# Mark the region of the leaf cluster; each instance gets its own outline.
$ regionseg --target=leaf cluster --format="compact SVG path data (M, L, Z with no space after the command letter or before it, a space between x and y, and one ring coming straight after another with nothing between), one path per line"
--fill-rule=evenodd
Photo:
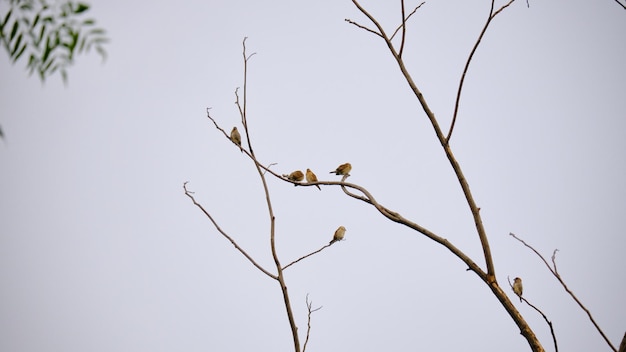
M95 26L96 22L93 18L82 18L91 6L85 3L70 0L52 4L45 0L9 0L10 5L7 12L0 11L0 44L7 52L13 63L17 62L24 54L28 58L27 67L30 76L36 71L42 82L56 72L60 72L64 82L67 82L67 68L73 64L76 55L95 49L104 61L106 57L106 52L103 45L109 41L104 30Z

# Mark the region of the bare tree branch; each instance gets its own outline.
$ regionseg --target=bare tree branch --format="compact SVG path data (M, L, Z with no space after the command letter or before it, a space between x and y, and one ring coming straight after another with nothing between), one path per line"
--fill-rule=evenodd
M366 27L359 24L358 23L346 18L345 21L356 26L372 33L380 37L382 37L383 36L379 33L371 29Z
M465 77L469 68L472 58L478 47L492 20L504 9L513 3L516 0L511 0L506 4L504 5L494 13L493 11L494 9L495 0L492 0L490 11L488 18L475 44L470 53L465 66L460 80L455 103L455 107L451 124L448 134L446 138L446 143L449 143L455 124L457 117L459 104Z
M261 271L268 276L273 279L278 280L277 276L269 272L261 266L244 250L236 243L236 241L225 232L220 227L207 210L205 210L203 206L196 201L194 197L192 192L187 189L188 182L184 182L183 187L186 195L192 200L193 204L197 206L210 220L218 231L221 234L232 243L235 248L241 253L256 267Z
M615 0L615 2L616 2L624 9L626 9L626 4L622 4L619 0Z
M245 43L247 38L244 38L243 43L244 73L243 98L243 108L240 102L239 95L236 93L236 104L239 108L242 124L243 124L250 151L250 156L253 160L257 171L262 182L265 195L270 225L270 245L273 258L277 269L278 275L277 279L280 285L281 290L286 310L292 333L295 351L300 352L301 348L297 331L298 330L290 302L286 284L283 275L282 267L277 254L275 243L275 216L273 212L273 208L265 174L257 161L253 148L247 123L247 67L248 61L255 53L247 55Z
M413 80L402 59L396 51L379 22L360 5L357 0L352 0L353 4L377 27L388 48L398 64L401 71L422 107L435 131L437 137L454 171L463 191L473 216L483 251L487 267L488 279L489 283L495 282L495 270L489 244L479 212L479 209L474 200L466 179L448 144L446 142L445 138L434 114L430 109L423 95Z
M401 45L398 53L399 57L402 57L402 53L403 53L406 36L406 26L405 11L405 7L404 0L401 0L401 5L402 25L401 23L402 30Z
M283 267L283 270L287 269L287 268L296 263L302 260L320 252L326 248L330 247L331 245L332 244L328 244L315 251L303 256L296 260L295 260L288 264Z
M603 338L609 346L613 351L617 352L617 350L606 336L602 330L596 322L590 312L580 301L568 287L563 280L558 272L556 264L556 253L559 249L555 249L553 253L552 258L553 267L550 266L546 260L538 251L528 244L523 240L519 238L514 234L510 232L510 236L511 236L520 242L525 246L531 250L542 260L549 270L561 284L567 293L572 297L582 310L584 310L587 314L592 323Z
M313 301L309 301L309 295L307 292L306 297L306 307L308 312L307 317L306 339L304 341L304 347L302 348L302 352L306 352L306 346L309 342L309 337L311 334L311 315L321 309L322 309L322 306L316 307L318 308L313 309Z
M421 6L425 4L425 2L423 2L418 5L418 6L414 8L412 12L405 18L404 19L401 25L399 25L389 39L392 40L398 32L399 30L403 28L406 22Z
M459 182L473 217L477 232L481 245L488 273L481 277L489 287L519 328L521 333L526 339L533 352L545 351L539 340L523 317L517 310L507 295L497 283L495 269L488 240L480 214L480 209L476 204L467 181L458 163L434 114L430 109L422 93L413 80L404 63L380 24L372 15L361 6L357 0L352 0L353 4L374 24L398 65L403 75L427 116ZM426 235L430 238L445 246L454 254L465 262L474 262L453 246L446 240L436 236L418 225L410 222L390 212L386 208L374 205L382 214L393 221L402 223ZM483 273L478 267L473 270L477 273Z
M532 304L524 297L520 296L520 300L523 301L538 312L541 315L548 325L552 336L555 349L555 352L558 352L558 346L557 341L552 322L548 319L546 315L538 308ZM513 290L513 286L510 281L510 279L507 275L507 280L511 289L512 290Z

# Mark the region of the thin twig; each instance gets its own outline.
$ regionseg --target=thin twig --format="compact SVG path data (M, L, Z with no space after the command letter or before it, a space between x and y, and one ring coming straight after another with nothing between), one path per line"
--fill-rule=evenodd
M205 210L203 206L196 201L194 197L192 192L187 189L188 182L184 182L183 187L186 195L192 200L193 204L197 206L210 220L213 224L216 229L228 240L232 243L235 248L241 253L256 267L265 274L271 278L277 280L278 278L277 276L269 272L261 266L244 250L237 244L237 242L224 231L223 231L214 219L207 210Z
M312 301L309 301L309 294L307 294L306 297L306 303L308 312L307 317L307 332L305 341L302 352L305 352L309 340L311 328L311 315L322 308L322 306L318 307L319 308L312 309Z
M471 61L478 47L492 20L504 9L513 3L516 0L511 0L494 13L493 11L494 9L495 0L492 0L490 11L488 18L475 44L471 51L467 60L460 80L455 103L455 107L452 120L449 131L446 138L446 144L448 144L450 140L456 121L458 113L459 104L465 77L469 68Z
M381 33L379 33L369 28L359 24L358 23L346 18L345 21L358 27L365 30L370 32L380 37L382 37Z
M523 240L519 238L514 234L510 232L510 236L511 236L520 242L525 246L530 249L542 260L549 270L561 284L565 290L575 301L581 309L585 311L592 323L603 338L613 351L617 351L617 350L610 341L596 322L590 312L580 301L568 287L563 280L558 272L556 265L556 253L558 249L553 250L552 261L554 267L551 267L546 260L540 253L527 243Z
M622 4L619 0L615 0L622 8L626 9L626 4Z
M524 302L534 309L540 314L541 314L543 318L546 322L550 329L551 334L552 336L555 349L555 352L558 352L558 346L557 341L552 322L548 319L546 315L538 308L532 304L524 297L520 296L520 301ZM513 289L513 285L512 285L509 277L507 275L507 280L511 289L512 291Z
M411 13L404 19L403 24L399 25L389 39L392 40L398 32L403 26L404 24L421 6L425 4L425 2L423 2L416 7L415 7Z
M315 251L303 256L296 260L295 260L288 264L283 267L283 270L287 269L287 268L296 263L302 260L315 254L320 252L326 248L330 247L330 244L326 244L328 245L325 245L319 249Z

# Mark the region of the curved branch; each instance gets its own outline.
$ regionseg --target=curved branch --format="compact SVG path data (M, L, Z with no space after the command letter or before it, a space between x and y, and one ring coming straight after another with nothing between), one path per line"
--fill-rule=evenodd
M519 238L514 234L510 232L510 236L511 236L520 242L525 246L531 250L542 260L549 270L553 275L557 279L568 294L572 297L582 310L586 312L590 320L605 341L613 351L617 352L617 350L610 341L596 322L590 312L580 301L568 287L563 280L558 272L556 264L556 253L559 249L555 249L553 253L552 258L553 267L550 266L546 260L538 251L528 244L523 240Z
M449 131L446 138L446 143L449 143L455 124L457 117L459 104L462 90L464 82L469 66L474 54L478 47L492 20L504 9L513 3L516 0L511 0L494 13L493 11L494 5L495 0L492 0L489 16L475 44L470 53L465 66L460 80L455 103L455 107L451 124Z
M204 209L202 205L197 202L193 196L193 192L189 191L187 187L188 182L184 182L183 187L186 195L192 200L193 204L197 206L210 220L218 231L221 234L232 243L235 248L241 253L256 267L261 271L268 276L273 279L278 280L277 276L269 272L261 266L244 250L237 244L235 240L228 235L225 231L223 231L207 210Z

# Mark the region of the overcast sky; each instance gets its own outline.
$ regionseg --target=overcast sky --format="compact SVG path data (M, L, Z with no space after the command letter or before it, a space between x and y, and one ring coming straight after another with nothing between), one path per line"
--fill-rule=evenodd
M248 118L252 142L259 160L281 173L312 168L321 180L338 180L327 172L348 160L354 166L349 181L365 187L384 205L449 240L485 268L479 241L461 190L425 116L381 39L344 21L345 17L370 26L350 1L109 1L94 1L88 15L109 31L108 59L103 64L95 53L80 57L70 70L67 88L56 75L43 85L24 71L25 60L11 66L5 52L0 57L0 123L6 137L0 145L0 351L288 351L294 349L279 286L240 255L183 193L184 182L224 229L264 267L275 273L269 245L269 223L262 186L252 163L217 130L206 116L206 107L224 130L241 125L233 91L243 83L241 42L246 35L249 53ZM612 0L531 1L517 1L494 20L469 69L451 146L468 179L488 233L500 285L508 289L507 278L522 277L525 297L552 320L561 351L601 351L609 349L588 319L533 253L507 234L515 232L548 258L556 247L559 272L617 348L625 331L624 222L626 215L626 11ZM326 244L339 224L347 228L345 240L288 269L285 274L302 342L307 328L305 296L323 308L314 314L308 351L529 351L528 345L507 313L483 282L445 249L416 232L386 220L370 206L345 196L338 187L296 187L269 177L269 186L275 211L277 250L284 264ZM467 57L488 15L489 1L428 1L409 21L404 57L407 66L445 131L451 119L458 82ZM363 1L390 33L399 24L399 1ZM512 299L549 352L554 350L547 325L533 309Z

